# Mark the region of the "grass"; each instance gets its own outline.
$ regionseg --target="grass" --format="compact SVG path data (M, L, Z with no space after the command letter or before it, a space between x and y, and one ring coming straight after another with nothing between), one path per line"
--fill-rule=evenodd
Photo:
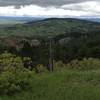
M64 70L64 69L60 71L55 71L52 73L47 73L36 75L33 76L32 88L31 89L27 91L23 91L22 93L16 94L12 96L2 96L1 95L0 100L100 100L100 70L91 70L87 71L69 70Z

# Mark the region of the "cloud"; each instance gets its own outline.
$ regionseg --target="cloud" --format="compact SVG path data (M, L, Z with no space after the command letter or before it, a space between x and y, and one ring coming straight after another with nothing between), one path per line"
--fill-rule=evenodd
M59 7L51 6L44 7L37 5L35 5L31 4L33 5L20 6L20 8L18 9L14 6L12 6L0 7L0 15L5 16L3 15L8 16L41 16L45 17L43 16L48 17L72 17L87 16L100 16L100 2L94 1L87 1L85 2L70 4L63 5Z
M64 4L76 3L83 2L84 1L84 2L88 0L1 0L0 1L0 6L4 6L15 5L25 5L32 4L41 6L45 7L46 6L60 6ZM100 0L97 0L98 1ZM96 1L96 0L95 0L95 1Z
M78 11L82 10L82 11L95 12L100 12L100 2L92 1L86 1L88 2L83 2L75 4L63 5L62 8L67 9L74 10L78 10Z

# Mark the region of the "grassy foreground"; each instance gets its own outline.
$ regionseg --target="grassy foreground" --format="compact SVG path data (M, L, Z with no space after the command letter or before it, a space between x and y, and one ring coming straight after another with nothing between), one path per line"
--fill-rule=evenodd
M2 96L1 95L0 100L100 100L100 70L91 70L87 71L69 70L63 70L65 69L51 73L47 73L43 74L33 75L32 89L31 89L27 91L21 92L23 93L16 94L12 96Z

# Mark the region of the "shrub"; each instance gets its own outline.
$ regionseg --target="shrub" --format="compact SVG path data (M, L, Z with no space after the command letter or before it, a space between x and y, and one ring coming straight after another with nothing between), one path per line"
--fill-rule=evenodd
M42 65L43 64L38 64L35 69L36 69L36 73L40 73L47 72L47 68Z
M57 70L62 70L60 69L65 67L65 64L61 61L57 61L59 62L55 62L54 65L54 69Z
M33 66L31 58L28 57L24 57L23 59L24 67L30 69L30 70L34 68L32 68Z
M10 94L21 91L25 89L29 89L31 86L32 72L29 70L25 68L24 69L23 63L21 58L6 52L0 55L0 72L1 70L0 75L0 94Z
M67 64L67 67L70 68L82 70L96 69L99 69L100 67L100 60L95 58L85 58L82 60L74 60Z

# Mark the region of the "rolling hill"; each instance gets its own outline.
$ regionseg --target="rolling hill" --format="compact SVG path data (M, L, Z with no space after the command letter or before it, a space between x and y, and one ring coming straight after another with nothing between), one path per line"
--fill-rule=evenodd
M89 32L88 33L100 31L100 23L94 22L83 20L78 19L62 18L48 18L50 19L46 19L37 21L30 22L23 24L19 24L7 27L1 28L0 29L0 36L6 36L4 37L11 36L20 36L24 37L27 36L25 37L40 36L57 36L57 35L70 33L74 31L79 32L85 33Z

